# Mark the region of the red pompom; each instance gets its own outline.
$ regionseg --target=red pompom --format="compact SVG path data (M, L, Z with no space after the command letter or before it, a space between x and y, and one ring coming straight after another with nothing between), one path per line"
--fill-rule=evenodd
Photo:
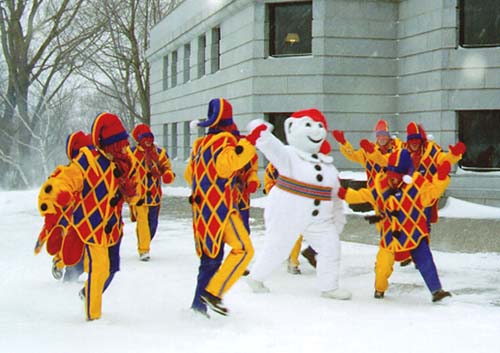
M253 193L255 193L257 191L258 187L258 182L254 181L250 181L247 186L247 188L248 192Z
M70 192L66 191L60 191L57 195L56 199L56 203L62 207L64 207L68 205L71 200L72 196Z
M170 172L168 173L163 175L162 179L163 183L168 184L172 183L174 181L175 175L174 173Z
M344 145L346 142L344 134L344 132L340 130L333 130L332 134L335 140L342 145Z

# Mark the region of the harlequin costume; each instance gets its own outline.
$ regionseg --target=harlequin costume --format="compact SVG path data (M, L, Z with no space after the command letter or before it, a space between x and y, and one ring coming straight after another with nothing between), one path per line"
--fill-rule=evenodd
M456 164L462 157L465 150L465 146L461 141L453 146L449 146L449 152L444 152L438 144L428 139L422 126L414 122L410 122L407 126L407 142L403 144L403 148L409 149L413 163L413 168L421 174L425 178L431 182L437 171L437 166L447 161L452 165ZM438 206L437 201L431 205L426 209L426 213L428 220L429 231L430 229L430 224L438 222ZM414 143L419 147L412 148Z
M206 315L207 305L219 314L227 315L228 311L222 302L223 296L242 275L253 256L254 251L250 238L239 211L237 193L235 189L237 172L250 162L255 155L255 149L246 139L237 137L237 129L232 117L232 108L229 102L221 97L210 100L207 121L196 122L198 126L208 128L207 134L195 140L193 144L190 159L185 171L185 179L191 186L191 200L193 216L193 227L196 252L201 259L192 309ZM231 251L224 260L224 244L230 245Z
M250 227L249 223L251 194L256 192L260 185L260 181L258 177L258 158L256 153L245 166L236 173L236 186L235 190L237 194L238 206L242 218L249 235L250 233Z
M126 151L128 135L121 121L116 115L107 112L98 115L94 121L91 131L92 141L95 149L83 147L77 157L57 175L48 180L42 187L39 196L39 210L42 215L53 214L57 207L64 207L72 201L77 201L74 206L72 217L73 226L63 239L62 246L62 260L68 265L77 263L84 254L84 266L89 275L84 287L85 309L87 321L101 318L102 296L106 281L110 278L110 248L120 243L123 225L121 213L124 199L131 200L137 195L136 184L132 178L133 173L131 156ZM78 199L74 198L76 194L80 195Z
M331 148L326 140L327 134L326 119L318 109L307 109L293 113L285 122L286 137L289 145L285 145L271 133L265 124L260 124L252 130L256 146L274 166L278 170L279 176L275 185L268 194L264 211L265 229L264 249L259 254L252 268L248 282L254 292L269 292L264 282L287 258L299 234L318 252L316 272L318 288L322 296L334 299L350 299L351 295L349 291L339 288L340 246L339 236L345 223L343 204L336 195L339 185L338 172L333 163L333 158L329 155Z
M375 269L375 298L382 298L388 287L388 279L392 273L396 252L409 251L428 288L433 296L433 301L437 301L450 294L442 289L437 270L429 246L429 232L424 210L445 192L450 180L448 175L450 168L450 164L446 162L439 166L435 177L430 182L418 172L414 172L410 179L409 174L413 169L410 154L405 148L394 152L390 156L386 172L377 175L372 187L357 190L340 188L339 197L352 204L368 202L379 209L382 220L381 234Z
M65 265L61 258L60 254L63 236L71 225L72 219L72 215L74 203L72 203L63 208L56 207L54 214L47 215L45 218L45 223L36 243L34 251L37 255L46 243L46 249L49 254L53 256L52 274L57 279L63 278L63 272ZM66 154L69 161L76 157L83 146L91 146L91 140L90 136L81 131L78 131L68 135L66 142ZM73 266L67 266L64 272L64 281L68 281L76 279L83 271L83 264L81 261ZM48 178L57 176L65 166L58 166ZM75 199L78 199L78 194L75 194Z
M154 136L148 126L144 124L138 124L131 133L138 144L130 149L136 160L140 200L135 204L130 207L133 214L133 219L137 221L136 231L138 242L138 251L141 261L148 261L150 258L150 245L156 233L158 222L162 196L162 181L166 184L172 183L175 179L175 175L172 169L169 157L165 149L159 147L154 144Z

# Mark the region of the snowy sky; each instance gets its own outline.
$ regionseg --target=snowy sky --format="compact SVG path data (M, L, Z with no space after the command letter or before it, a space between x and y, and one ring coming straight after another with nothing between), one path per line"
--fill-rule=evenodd
M453 292L453 297L434 305L421 277L412 266L395 268L385 300L373 299L373 267L377 246L343 242L341 285L353 293L353 299L347 302L321 298L316 287L314 270L303 261L301 265L303 275L289 275L284 264L266 283L272 293L254 295L243 280L237 283L224 299L232 313L226 318L213 313L209 320L195 315L189 309L194 289L198 263L194 250L189 215L185 217L162 216L157 235L152 244L152 260L148 263L138 261L134 225L126 218L125 235L121 250L121 270L104 296L102 320L85 322L82 303L77 294L84 282L64 283L56 281L50 274L51 259L44 251L37 256L33 256L33 246L43 223L36 209L37 190L0 192L0 245L4 252L0 259L0 352L10 353L25 352L77 353L138 352L214 353L231 352L343 352L385 352L424 352L485 353L497 352L500 333L500 255L496 253L469 254L433 252L444 288ZM463 209L467 209L467 215L498 216L499 209L479 206L452 199L439 215L459 218ZM186 196L186 188L167 188L167 202L186 202L175 196ZM252 236L257 255L263 244L262 227L257 227ZM263 198L255 200L255 204L266 204Z

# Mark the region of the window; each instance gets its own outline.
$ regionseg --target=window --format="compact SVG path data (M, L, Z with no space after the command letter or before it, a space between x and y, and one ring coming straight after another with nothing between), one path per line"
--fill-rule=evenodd
M165 55L163 58L163 69L162 67L163 73L163 90L169 89L168 88L168 76L169 78L168 72L169 68L168 63L168 55Z
M473 47L500 46L500 5L498 0L459 0L460 22L460 45L464 47Z
M174 51L172 54L171 67L171 87L175 87L177 84L177 51Z
M500 110L473 110L469 111L458 111L459 140L466 144L467 150L460 162L460 166L465 169L481 171L496 170L500 170L500 131L498 128L500 125Z
M283 142L286 143L286 137L284 129L284 121L293 114L291 113L269 113L265 114L266 117L268 122L272 124L274 126L273 133L275 136Z
M171 142L170 151L171 151L169 154L171 159L176 159L178 155L178 134L177 123L171 123L171 131L170 138Z
M198 78L201 78L204 74L205 76L205 59L206 53L205 55L206 49L206 37L207 36L203 35L198 38L198 73L197 71Z
M190 61L191 49L190 44L185 44L184 47L183 73L184 83L188 82L190 79Z
M166 150L167 148L167 152L169 151L169 147L168 142L169 141L168 136L169 133L168 130L169 125L167 124L163 124L163 146Z
M220 68L220 43L221 39L220 28L217 27L212 29L212 35L211 56L211 71L212 73L218 71Z
M310 55L312 52L312 1L305 2L281 3L268 4L269 18L269 52L271 56L281 56Z
M184 123L183 121L183 159L186 160L190 157L190 143L191 145L190 137L191 133L190 128L190 123L189 121L185 121Z

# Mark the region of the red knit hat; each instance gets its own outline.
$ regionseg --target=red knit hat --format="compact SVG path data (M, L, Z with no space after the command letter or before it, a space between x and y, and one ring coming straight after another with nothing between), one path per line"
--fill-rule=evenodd
M376 136L383 135L390 136L388 124L386 120L382 119L380 119L377 123L374 129Z
M412 139L418 139L423 140L424 138L423 134L422 133L421 128L417 123L412 121L407 126L407 141L411 140Z
M322 113L318 109L312 108L311 109L301 110L294 113L289 117L294 118L310 117L313 121L322 123L326 131L328 132L328 128L326 119ZM329 142L325 139L322 144L320 148L320 152L324 154L329 154L331 151L331 146Z
M81 131L78 131L68 135L66 142L66 151L67 155L70 160L77 156L81 148L87 146L91 146L92 144L90 135L88 135Z
M153 139L154 141L154 136L151 131L149 126L148 126L144 124L139 124L133 129L132 134L134 139L138 142L144 138L148 137Z
M107 112L105 112L98 115L93 122L91 130L92 142L95 146L103 149L116 143L121 142L121 144L128 145L128 134L120 119L117 115Z

